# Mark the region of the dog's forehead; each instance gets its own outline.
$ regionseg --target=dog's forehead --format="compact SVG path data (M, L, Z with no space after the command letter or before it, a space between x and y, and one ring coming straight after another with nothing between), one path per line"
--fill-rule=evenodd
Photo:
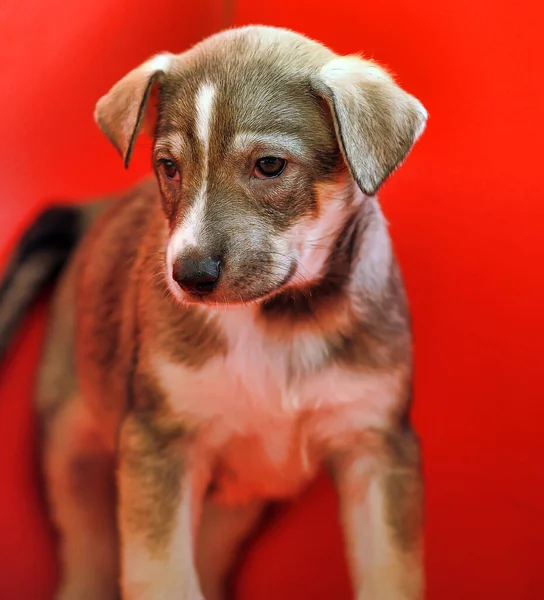
M310 73L324 63L333 53L318 44L291 32L269 32L267 28L248 29L248 32L215 36L188 52L178 57L165 78L163 85L163 118L172 125L182 125L181 120L192 120L197 108L197 99L204 86L212 90L214 111L217 117L214 125L228 129L255 131L288 131L305 130L314 116L311 109L316 107L315 98L310 94L309 77Z

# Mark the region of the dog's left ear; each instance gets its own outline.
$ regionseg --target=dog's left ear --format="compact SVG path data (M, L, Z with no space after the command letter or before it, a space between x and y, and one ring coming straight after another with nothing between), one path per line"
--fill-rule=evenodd
M102 131L122 156L125 167L128 167L135 142L146 117L146 109L156 82L159 77L167 72L174 56L165 52L152 58L130 72L113 86L111 90L98 101L94 114L95 120ZM148 115L149 129L154 129L155 120L153 115Z
M399 87L385 71L373 63L356 57L338 57L325 64L313 78L312 86L316 94L325 99L331 110L340 148L353 176L363 193L370 196L375 194L388 175L402 162L425 127L428 113L419 101Z

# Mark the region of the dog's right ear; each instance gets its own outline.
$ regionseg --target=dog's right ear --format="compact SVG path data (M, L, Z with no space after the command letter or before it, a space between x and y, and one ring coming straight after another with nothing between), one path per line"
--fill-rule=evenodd
M146 116L146 108L156 81L162 75L167 73L173 58L173 54L165 53L154 57L129 73L113 86L111 90L98 101L94 115L98 126L122 156L126 168L129 164L134 145Z

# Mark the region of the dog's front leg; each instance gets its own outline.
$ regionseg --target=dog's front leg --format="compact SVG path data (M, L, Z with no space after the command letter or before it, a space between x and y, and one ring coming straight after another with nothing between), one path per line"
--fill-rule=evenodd
M359 437L348 449L335 453L331 464L338 491L341 515L356 600L422 600L424 586L422 566L422 507L423 501L418 442L413 431L400 431L395 433L382 433L370 432Z
M200 511L205 483L202 471L197 470L191 443L182 427L153 414L130 414L122 425L119 442L119 524L121 536L121 587L123 600L202 600L194 559L194 538Z

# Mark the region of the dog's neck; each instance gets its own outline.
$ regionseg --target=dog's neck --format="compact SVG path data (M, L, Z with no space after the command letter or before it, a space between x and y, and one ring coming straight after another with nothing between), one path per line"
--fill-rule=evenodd
M241 305L180 304L170 293L165 279L155 275L163 269L164 256L155 246L147 266L149 277L140 280L153 282L152 286L142 286L142 306L149 316L139 319L149 331L143 336L164 347L158 352L173 352L179 361L199 365L216 356L225 356L240 337L242 346L256 343L261 350L269 341L272 354L286 350L291 358L293 372L306 372L326 360L330 365L389 366L410 361L409 316L401 280L394 259L385 219L375 198L365 197L362 203L352 205L331 240L329 252L319 275L303 287L294 286L264 300ZM155 241L161 237L155 234L150 237Z
M320 275L312 282L291 286L264 300L232 308L208 307L213 314L234 310L240 319L246 315L248 319L255 320L274 337L291 337L302 331L313 330L317 333L330 333L342 328L346 321L364 312L365 298L374 301L381 295L387 293L393 259L391 244L387 231L387 225L376 198L362 197L353 207L331 241L330 250Z

